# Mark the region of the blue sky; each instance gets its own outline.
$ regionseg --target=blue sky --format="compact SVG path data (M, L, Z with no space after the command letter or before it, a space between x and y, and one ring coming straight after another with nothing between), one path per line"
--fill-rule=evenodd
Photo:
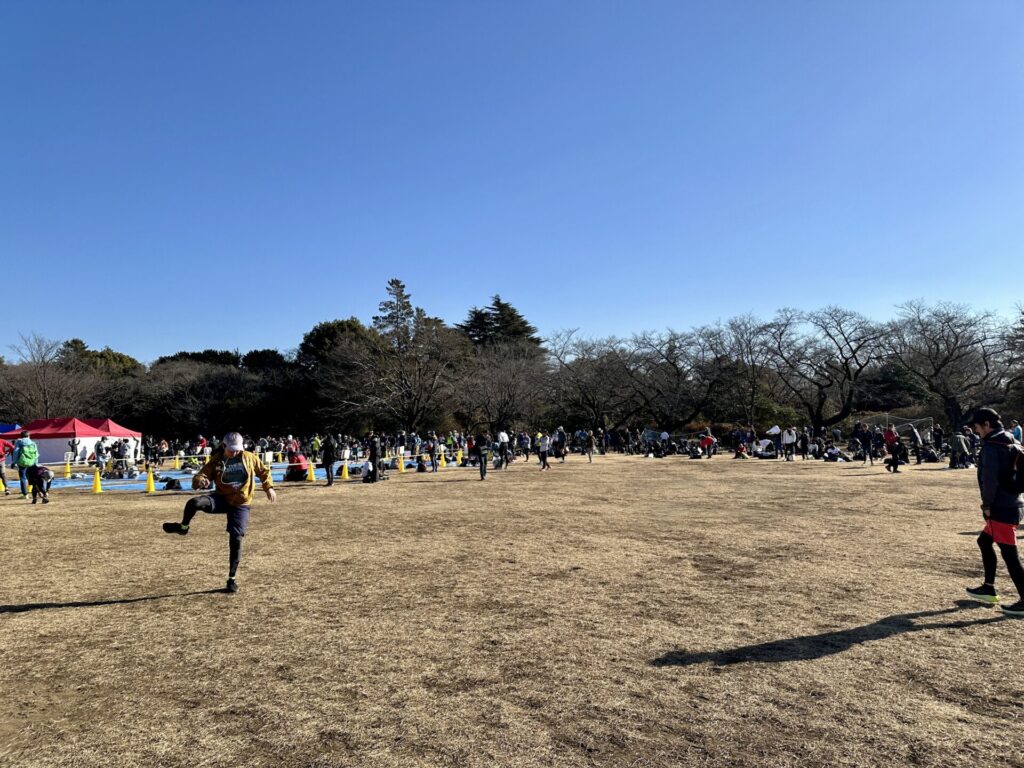
M453 323L498 292L545 332L574 326L593 336L702 324L742 313L839 303L882 319L906 298L949 299L1010 313L1018 300L1024 239L1024 3L1014 2L546 2L59 2L8 0L0 5L0 247L10 302L1 344L28 332L110 346L146 361L184 348L293 348L313 323L353 314L369 322L391 276L404 279L417 304Z

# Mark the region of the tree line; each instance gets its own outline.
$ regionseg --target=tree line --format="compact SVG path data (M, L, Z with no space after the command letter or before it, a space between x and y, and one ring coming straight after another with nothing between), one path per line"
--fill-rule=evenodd
M678 433L702 424L757 426L785 422L819 428L845 423L861 414L899 412L908 416L934 416L949 426L961 425L973 407L989 404L1019 414L1024 408L1024 311L1013 321L959 304L912 301L897 307L893 319L879 322L835 305L813 310L781 309L769 320L745 314L714 325L595 339L567 329L544 339L516 308L496 294L485 308L471 307L464 322L452 326L415 305L403 282L394 278L369 325L354 317L321 322L307 332L296 349L285 353L275 349L182 351L145 364L113 349L92 350L80 339L50 340L32 334L11 347L11 359L0 361L0 419L24 423L40 417L109 417L149 434L183 437L235 429L251 434L309 433L326 430L356 434L368 429L418 431L560 424L570 429L650 426Z

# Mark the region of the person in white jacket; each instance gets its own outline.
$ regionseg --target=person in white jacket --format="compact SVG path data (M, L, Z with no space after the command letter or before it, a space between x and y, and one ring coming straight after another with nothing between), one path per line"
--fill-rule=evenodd
M795 427L791 426L783 432L781 438L784 456L786 461L794 461L795 457L796 445L798 437Z

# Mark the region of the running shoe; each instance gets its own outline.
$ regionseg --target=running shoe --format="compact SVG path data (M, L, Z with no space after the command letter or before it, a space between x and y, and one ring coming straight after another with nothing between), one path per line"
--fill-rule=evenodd
M179 522L166 522L162 525L164 533L172 534L176 533L180 535L187 535L188 531L188 527L183 527Z
M988 604L997 604L999 601L999 596L993 585L984 584L975 588L969 587L965 590L968 596L980 602Z
M1001 608L1003 613L1008 616L1024 618L1024 600L1020 600L1010 605L1002 605Z
M229 577L225 588L225 592L235 594L233 593L237 593L239 588L235 577Z

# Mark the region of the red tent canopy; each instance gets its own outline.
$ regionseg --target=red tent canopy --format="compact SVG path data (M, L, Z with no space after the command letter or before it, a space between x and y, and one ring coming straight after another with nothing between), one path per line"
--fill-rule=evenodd
M21 429L1 434L2 438L15 439L20 437L22 429L27 430L34 440L79 438L86 437L126 437L141 438L141 433L130 430L117 424L109 419L91 419L83 420L75 418L63 419L40 419L25 425Z

